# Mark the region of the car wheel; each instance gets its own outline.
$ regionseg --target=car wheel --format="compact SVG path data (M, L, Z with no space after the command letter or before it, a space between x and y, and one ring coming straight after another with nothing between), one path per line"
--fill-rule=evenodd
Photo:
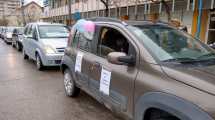
M75 97L79 95L80 91L80 90L76 85L71 73L70 73L69 69L66 69L64 72L64 85L65 91L67 96L71 97Z
M29 57L25 52L23 48L23 52L21 53L23 53L23 57L25 60L29 59Z
M36 65L38 70L42 71L44 67L40 57L39 54L36 54Z
M8 43L6 39L5 38L5 42L8 46L9 45L9 41Z

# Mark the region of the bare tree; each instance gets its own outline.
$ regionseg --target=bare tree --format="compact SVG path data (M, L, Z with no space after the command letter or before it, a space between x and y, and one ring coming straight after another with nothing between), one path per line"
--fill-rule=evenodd
M161 3L163 4L168 17L168 21L172 20L171 19L170 8L165 0L159 0L161 1L155 0L148 0L154 3L162 2Z
M108 17L109 9L109 1L111 0L99 0L104 4L105 8L105 17Z
M30 7L30 8L25 9L25 19L27 23L31 22L35 22L39 20L41 15L42 10L41 12L38 8L34 7Z
M110 6L115 6L117 10L117 17L119 12L119 7L122 0L99 0L104 4L105 8L105 16L108 17L109 9ZM126 1L130 1L132 0L128 0Z

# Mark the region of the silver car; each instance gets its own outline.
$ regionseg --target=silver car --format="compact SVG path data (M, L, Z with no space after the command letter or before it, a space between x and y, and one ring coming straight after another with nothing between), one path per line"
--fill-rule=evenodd
M46 66L59 66L61 62L61 60L64 54L64 50L67 45L67 41L69 34L69 30L66 26L62 24L48 23L29 23L25 28L23 37L24 37L22 42L23 46L23 53L24 59L26 59L30 58L36 61L37 69L40 70L44 70L42 69Z
M12 26L8 27L7 27L4 34L4 40L7 44L11 44L12 42L12 37L13 29L14 31L15 27L10 27Z

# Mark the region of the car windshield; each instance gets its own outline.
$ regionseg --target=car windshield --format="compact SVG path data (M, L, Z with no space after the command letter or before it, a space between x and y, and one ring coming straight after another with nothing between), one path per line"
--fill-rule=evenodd
M8 27L7 30L7 32L13 32L14 28L10 27Z
M195 61L205 61L215 59L215 51L199 40L194 38L186 33L170 27L168 27L161 25L150 25L146 26L128 26L128 29L136 35L152 54L155 57L160 61L163 62L180 61L184 62Z
M39 34L41 38L64 38L68 37L69 33L68 28L64 27L66 26L58 25L42 25L40 26L39 27Z

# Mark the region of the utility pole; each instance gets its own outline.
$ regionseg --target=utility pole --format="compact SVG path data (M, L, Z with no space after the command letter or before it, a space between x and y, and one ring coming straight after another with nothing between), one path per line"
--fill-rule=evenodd
M69 21L69 25L71 25L72 18L71 7L71 0L68 0L68 9Z
M25 27L26 23L24 10L24 0L21 0L21 8L23 20L23 24Z

